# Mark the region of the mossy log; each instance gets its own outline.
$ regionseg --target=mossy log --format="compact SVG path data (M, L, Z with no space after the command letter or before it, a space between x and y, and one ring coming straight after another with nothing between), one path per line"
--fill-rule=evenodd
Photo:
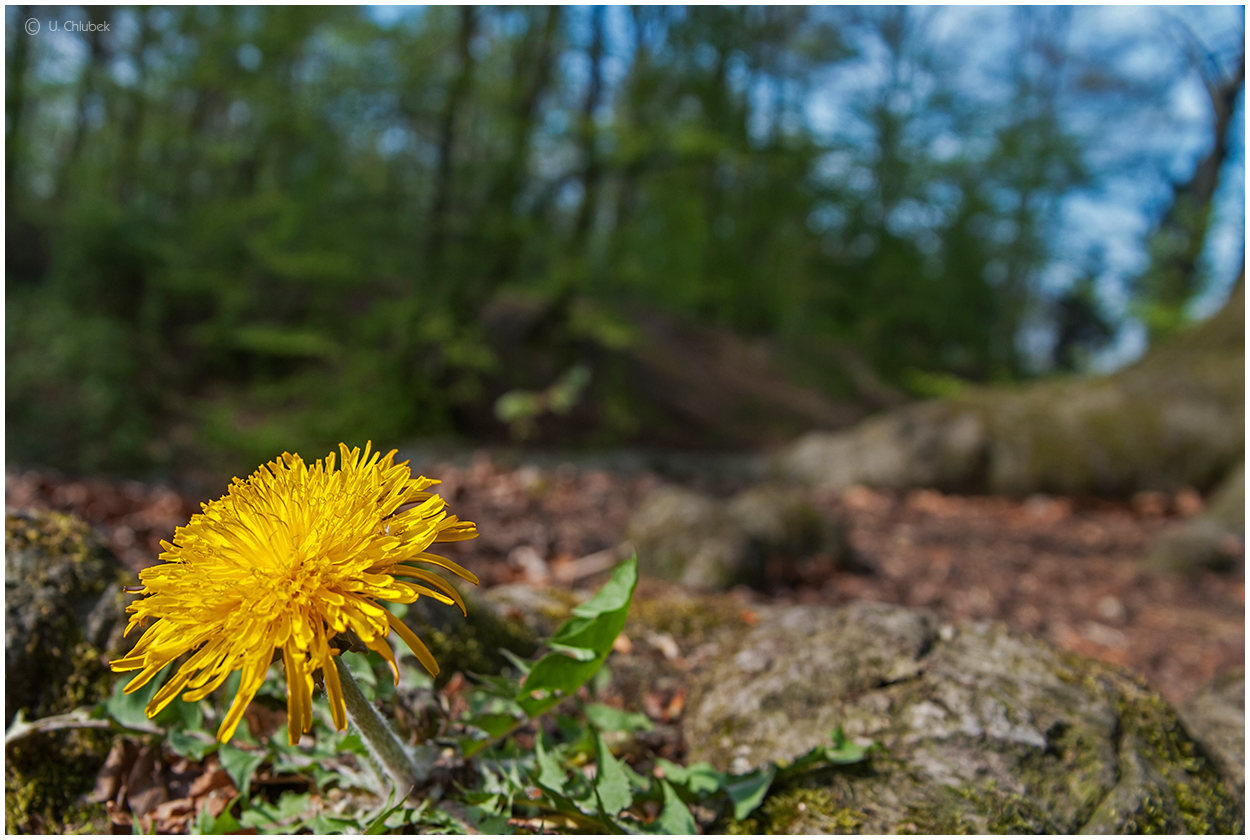
M807 434L784 451L775 463L782 476L836 489L858 484L896 488L919 486L966 492L1126 495L1143 490L1173 491L1187 485L1206 491L1225 477L1244 454L1244 286L1240 283L1219 314L1148 353L1140 362L1109 376L1053 379L1019 387L976 389L958 398L911 405L867 420L846 431Z

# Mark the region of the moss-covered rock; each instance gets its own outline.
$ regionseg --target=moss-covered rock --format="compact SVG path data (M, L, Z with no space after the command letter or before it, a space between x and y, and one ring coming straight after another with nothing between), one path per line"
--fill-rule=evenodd
M506 649L522 657L532 656L537 650L539 637L550 632L542 623L543 613L541 609L521 609L511 605L501 595L493 599L466 587L464 594L468 613L463 615L457 607L446 605L431 598L420 598L410 606L404 620L411 626L430 649L441 669L435 685L441 687L456 673L498 674L509 662L499 650Z
M842 489L856 483L889 487L927 486L950 490L1024 494L1032 492L1126 494L1141 490L1174 490L1186 485L1207 489L1223 478L1244 453L1244 291L1240 286L1218 315L1151 352L1139 362L1111 376L1055 379L1020 388L974 390L959 398L909 406L865 421L847 431L807 434L780 455L775 465L783 476Z
M817 553L825 554L833 563L846 558L849 547L838 524L821 515L800 489L763 483L723 502L680 487L662 487L647 495L632 518L627 532L637 551L641 575L677 581L690 588L709 591L723 591L740 584L758 586L764 582L766 562L772 558L795 559Z
M1242 668L1222 675L1201 688L1192 698L1178 710L1187 729L1204 748L1207 754L1226 774L1236 794L1244 801L1245 767L1245 673Z
M885 750L856 772L827 771L776 788L750 825L730 824L728 830L771 832L856 830L869 833L1208 832L1240 831L1243 817L1220 772L1179 723L1175 712L1160 696L1112 666L1071 655L988 622L953 628L929 612L865 603L839 608L756 608L757 622L751 629L721 635L717 655L693 671L684 727L692 759L739 772L773 761L787 762L823 742L837 725L854 739L878 742ZM784 803L806 802L803 812Z
M5 545L6 681L5 686L6 724L21 710L29 720L63 712L104 699L108 695L112 679L106 660L125 651L123 585L133 581L86 523L70 515L33 509L6 513ZM102 807L84 800L109 749L109 734L92 730L31 735L6 746L5 817L11 831L53 833L85 825L108 828Z
M5 711L7 722L21 709L29 719L65 711L108 694L107 654L119 652L125 644L120 635L125 626L123 587L130 579L117 560L84 522L71 515L43 510L6 512L5 555L5 662L6 666Z
M31 735L6 746L5 789L5 817L8 832L29 834L86 833L104 834L112 832L104 804L89 801L88 797L110 748L112 734L99 730L73 730Z
M624 633L631 641L609 659L610 683L605 686L629 711L643 711L646 698L686 698L680 717L689 762L705 760L726 771L743 772L770 762L788 762L827 741L836 726L859 743L875 742L883 748L863 764L819 770L775 785L760 808L741 822L723 815L718 827L729 833L1236 833L1244 826L1236 783L1209 747L1196 741L1168 703L1125 671L1065 652L991 622L952 626L929 612L867 602L832 608L749 606L729 595L695 596L655 583L640 585ZM481 594L469 610L542 636L559 624L578 597L566 591L502 587Z
M1166 572L1187 573L1203 569L1223 571L1231 567L1236 556L1244 552L1245 470L1243 460L1213 493L1203 513L1172 528L1162 534L1151 548L1147 561L1155 568Z

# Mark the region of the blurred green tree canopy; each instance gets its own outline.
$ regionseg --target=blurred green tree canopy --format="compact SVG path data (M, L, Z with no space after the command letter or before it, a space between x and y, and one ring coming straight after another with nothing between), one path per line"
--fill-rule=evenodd
M642 307L766 342L795 381L834 395L855 395L855 379L921 397L960 381L1015 380L1033 371L1019 336L1038 321L1057 325L1056 366L1070 370L1114 333L1089 280L1065 296L1046 294L1039 279L1062 245L1054 235L1061 200L1098 180L1089 142L1106 124L1078 131L1062 111L1078 95L1110 115L1150 96L1107 66L1068 51L1069 9L1018 9L1007 32L1017 59L994 108L956 79L979 35L968 32L962 51L935 37L932 14L907 8L713 7L425 7L385 19L363 7L215 7L9 8L6 20L7 437L11 459L85 470L175 467L184 458L219 449L253 462L287 448L327 449L334 442L509 428L482 411L572 404L586 390L601 406L595 440L648 440L647 416L605 365L584 367L585 343L610 349L632 340L631 313ZM1215 163L1161 223L1160 256L1137 292L1158 323L1171 323L1203 287L1196 266L1229 122L1214 125ZM539 340L558 346L549 366L511 363L500 306L552 321ZM858 73L836 132L817 131L809 114L841 73ZM107 31L49 32L55 20L108 24ZM1221 80L1229 115L1241 85L1240 71ZM31 16L44 22L39 36L21 30Z

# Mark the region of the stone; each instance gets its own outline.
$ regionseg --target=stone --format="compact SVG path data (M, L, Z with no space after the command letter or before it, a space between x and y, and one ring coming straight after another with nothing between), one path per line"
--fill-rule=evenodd
M806 830L853 830L867 833L928 832L1238 832L1243 824L1240 807L1220 769L1179 723L1176 712L1160 696L1115 667L1064 652L991 623L946 626L934 613L879 604L856 603L843 607L755 607L753 626L719 635L717 652L690 673L690 693L683 724L691 762L706 760L721 770L739 772L771 762L787 762L824 743L835 726L860 743L876 742L883 749L860 768L814 774L771 790L766 806L745 823L728 823L729 831L784 833Z
M637 549L640 575L675 581L695 590L723 591L739 584L758 587L764 583L766 563L772 557L798 558L822 552L835 561L847 557L847 544L838 525L822 516L799 489L759 484L724 502L680 487L667 486L656 489L643 500L630 522L627 535Z
M121 588L135 581L85 522L73 516L46 510L6 511L5 554L5 709L6 727L20 711L29 721L99 702L108 696L114 678L106 662L128 651L139 634L124 639L126 597ZM107 830L108 822L103 806L83 802L109 749L110 733L100 730L66 730L33 734L5 745L5 815L10 831L24 833L60 833L72 825L92 831Z
M990 622L951 624L932 611L865 602L836 607L750 605L730 594L700 595L646 581L640 583L624 633L629 640L611 658L608 694L630 711L642 711L658 697L666 710L679 697L685 706L666 727L680 725L689 763L708 761L721 771L740 773L773 762L787 763L829 740L836 727L857 743L879 745L864 764L820 770L773 786L761 807L742 822L723 810L713 828L731 833L1239 833L1243 827L1243 676L1232 674L1203 690L1179 714L1163 698L1122 669L1076 655ZM502 617L547 631L577 599L565 590L499 587L481 594Z
M1202 569L1226 571L1232 567L1236 558L1244 553L1245 478L1243 460L1214 492L1204 512L1199 515L1164 532L1152 547L1147 561L1155 568L1165 572L1187 573Z
M44 510L6 511L5 554L5 708L6 722L23 709L28 720L65 711L108 695L110 678L106 660L127 650L135 639L123 640L126 600L121 588L134 580L87 524L72 515Z
M786 478L841 490L860 484L886 488L939 487L950 490L973 489L982 482L990 441L985 419L975 406L936 401L907 406L869 419L847 431L808 433L781 453L776 462L777 472Z
M1012 388L973 388L955 398L908 406L865 420L847 430L806 434L780 453L773 463L778 476L841 491L857 484L891 488L928 487L950 491L1026 495L1033 493L1128 495L1144 490L1173 492L1185 486L1210 489L1244 456L1244 289L1240 284L1223 309L1214 317L1153 350L1136 364L1108 376L1055 378Z
M1245 671L1240 669L1217 678L1203 687L1178 711L1186 728L1203 747L1208 755L1226 774L1244 802L1245 770Z

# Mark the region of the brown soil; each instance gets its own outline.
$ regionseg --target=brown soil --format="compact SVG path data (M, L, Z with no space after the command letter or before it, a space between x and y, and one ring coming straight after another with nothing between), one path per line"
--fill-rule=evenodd
M1026 500L947 495L925 490L897 493L855 488L843 494L818 499L822 508L846 525L860 570L839 569L823 556L773 564L770 592L750 594L750 600L833 604L860 598L931 607L953 618L997 619L1073 651L1127 667L1140 674L1174 703L1182 703L1204 682L1245 662L1244 561L1239 560L1230 574L1205 573L1189 579L1163 575L1145 567L1144 557L1155 536L1202 506L1192 491L1171 496L1142 494L1130 503L1037 496ZM522 580L540 583L566 578L576 559L616 546L623 537L630 513L659 479L650 475L619 475L564 467L554 470L500 468L481 456L469 466L433 469L453 513L477 522L482 538L446 547L450 555L478 573L485 585ZM134 571L156 562L160 542L198 510L198 504L167 488L101 480L66 480L31 472L5 475L8 507L44 506L75 512L101 529L122 561Z

